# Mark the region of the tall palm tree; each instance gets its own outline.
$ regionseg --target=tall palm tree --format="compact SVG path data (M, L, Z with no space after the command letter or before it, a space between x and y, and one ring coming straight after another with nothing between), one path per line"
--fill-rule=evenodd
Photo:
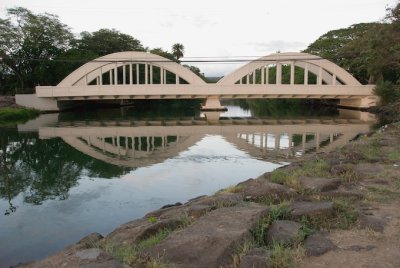
M184 45L179 43L175 43L172 47L172 53L177 60L178 60L184 56Z

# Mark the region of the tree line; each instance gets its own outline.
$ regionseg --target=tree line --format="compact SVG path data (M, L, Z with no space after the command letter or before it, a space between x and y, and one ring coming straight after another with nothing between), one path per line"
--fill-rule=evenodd
M23 7L7 9L7 18L0 18L0 95L30 92L38 85L56 85L65 77L81 65L96 58L112 53L124 51L147 51L178 62L184 54L184 46L179 43L173 44L171 52L158 48L145 48L141 41L127 34L122 33L114 29L103 29L93 32L83 32L76 36L72 33L70 28L59 20L58 16L46 13L42 14L36 14ZM193 66L186 66L199 75L201 70Z

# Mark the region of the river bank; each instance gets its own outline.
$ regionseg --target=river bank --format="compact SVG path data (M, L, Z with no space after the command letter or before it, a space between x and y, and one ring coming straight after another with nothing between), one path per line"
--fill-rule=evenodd
M64 265L71 267L89 264L111 267L245 267L319 267L336 267L340 263L351 267L380 266L397 267L400 256L395 247L400 241L399 233L400 217L398 210L400 195L400 185L398 179L400 175L400 124L394 123L383 127L370 135L364 136L340 149L328 154L318 154L308 158L221 191L212 196L199 197L184 204L174 204L148 214L142 218L122 225L103 238L100 234L92 234L62 251L41 261L25 264L19 267L52 267Z

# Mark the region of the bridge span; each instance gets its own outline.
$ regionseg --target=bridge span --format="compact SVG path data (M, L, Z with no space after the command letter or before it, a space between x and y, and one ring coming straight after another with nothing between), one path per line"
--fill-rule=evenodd
M356 108L365 108L377 105L378 98L372 94L374 85L362 85L349 73L335 64L319 57L304 53L277 53L262 57L247 64L223 78L215 84L208 84L186 67L157 55L144 52L120 52L101 57L85 64L73 72L56 86L36 86L36 94L26 95L16 95L17 104L42 110L60 110L76 101L105 100L117 101L141 99L205 99L204 110L221 110L225 108L220 104L220 99L275 98L330 99L340 99L339 105Z

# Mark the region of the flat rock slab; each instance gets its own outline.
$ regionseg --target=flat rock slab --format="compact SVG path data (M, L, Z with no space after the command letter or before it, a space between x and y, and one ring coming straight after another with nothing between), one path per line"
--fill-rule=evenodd
M291 214L292 218L297 219L301 218L302 216L315 217L327 216L333 214L334 212L334 207L333 202L326 201L322 202L314 202L298 201L289 205L289 210Z
M256 201L269 200L276 201L280 201L291 198L297 195L296 191L286 186L270 182L266 180L262 179L250 179L238 185L243 187L243 193L246 200Z
M272 223L266 235L266 240L269 245L276 243L282 244L289 245L295 242L298 237L301 226L299 223L293 221L283 220L277 220Z
M370 229L376 232L383 232L385 227L387 224L387 220L385 219L379 218L375 216L371 215L360 214L359 217L359 224L360 228L365 229Z
M305 239L304 243L304 247L308 256L319 256L331 250L333 250L337 248L337 246L329 239L323 235L318 233L316 234L311 235Z
M301 186L306 190L319 192L323 192L331 190L335 190L340 186L341 182L341 180L336 178L332 179L315 177L316 178L300 176L299 179Z
M241 258L239 268L266 268L271 266L269 265L268 264L268 260L270 257L272 253L271 251L260 248L255 248L247 253L246 255Z
M56 267L81 268L129 268L129 266L121 263L99 249L98 248L84 249L79 249L73 246L42 260L20 265L14 266L20 268L52 268Z
M104 238L107 242L115 246L120 245L132 245L155 234L159 231L166 228L171 229L175 229L179 227L183 222L178 218L170 218L166 219L158 220L154 223L147 219L140 219L129 222L120 226Z
M245 239L251 236L250 230L254 229L258 223L261 217L265 216L268 212L268 207L252 204L246 206L238 206L221 208L213 211L202 217L187 228L172 234L163 241L151 248L146 249L144 253L156 258L163 257L170 267L180 267L206 268L219 267L232 264L232 255L235 247Z
M380 173L384 171L384 169L380 164L366 163L359 163L361 164L357 164L355 168L355 172L359 178L364 179L373 177Z

